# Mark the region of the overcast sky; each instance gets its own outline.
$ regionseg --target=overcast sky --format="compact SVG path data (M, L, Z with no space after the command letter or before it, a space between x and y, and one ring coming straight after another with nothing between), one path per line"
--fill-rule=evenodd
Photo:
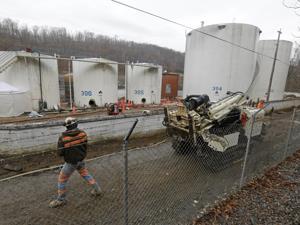
M188 30L119 5L108 0L11 0L1 0L0 13L0 19L6 18L10 18L22 24L55 27L66 27L70 32L83 31L91 31L97 34L102 34L112 36L116 36L121 39L151 43L181 51L184 51L185 45L185 34ZM277 39L277 29L282 28L282 39L293 41L298 40L293 35L300 36L300 32L297 32L300 25L300 16L297 16L292 9L285 8L282 4L282 0L204 0L186 0L182 1L168 0L119 0L123 2L145 10L152 12L195 28L200 27L201 21L205 21L205 25L230 22L241 23L249 23L257 26L262 30L261 39Z

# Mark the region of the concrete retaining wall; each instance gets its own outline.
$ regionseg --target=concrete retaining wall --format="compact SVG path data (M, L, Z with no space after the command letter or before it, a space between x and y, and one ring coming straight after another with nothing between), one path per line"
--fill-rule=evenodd
M57 121L54 123L41 123L22 125L16 125L0 126L0 154L26 154L32 152L55 149L59 135L65 128L61 125L63 121ZM104 118L97 120L96 119L89 121L81 120L79 127L87 132L90 143L106 140L116 139L124 137L127 133L136 118L140 120L134 132L135 135L150 135L151 133L155 133L164 129L162 122L164 115L160 113L156 113L147 116L143 115L126 117Z

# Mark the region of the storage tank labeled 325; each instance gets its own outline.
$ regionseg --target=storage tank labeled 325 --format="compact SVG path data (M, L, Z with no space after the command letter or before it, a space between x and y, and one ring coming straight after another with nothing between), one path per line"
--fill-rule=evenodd
M146 104L159 104L161 99L162 74L162 67L158 65L149 64L143 63L132 64L126 65L126 76L125 80L126 86L126 92L127 98L125 99L132 101L137 104L145 103Z
M255 78L253 84L250 89L248 93L251 99L256 100L257 98L266 100L270 78L273 64L273 60L275 53L277 40L262 40L258 42L258 47L257 51L260 53L257 58L257 65ZM282 100L283 98L286 83L289 67L290 58L292 47L292 42L283 40L280 40L278 47L277 60L275 66L269 100Z
M211 101L216 101L226 96L227 91L235 92L238 91L246 92L248 89L253 79L256 61L256 55L252 51L256 51L256 45L261 31L258 27L246 24L230 23L226 24L219 24L206 26L192 31L186 35L186 47L184 73L183 96L199 94L206 94L210 97Z

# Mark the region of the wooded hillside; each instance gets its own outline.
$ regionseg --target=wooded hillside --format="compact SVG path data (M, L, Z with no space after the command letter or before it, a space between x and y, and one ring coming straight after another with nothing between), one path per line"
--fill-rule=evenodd
M0 50L23 50L26 48L30 48L34 51L40 51L40 52L53 55L55 53L64 56L89 57L101 57L120 62L130 61L131 62L144 62L158 64L162 65L167 70L175 72L183 72L184 62L184 53L146 43L138 43L131 41L127 41L90 32L85 31L72 34L65 28L56 28L40 27L36 26L32 27L28 27L24 25L20 25L16 22L10 19L5 19L0 22Z

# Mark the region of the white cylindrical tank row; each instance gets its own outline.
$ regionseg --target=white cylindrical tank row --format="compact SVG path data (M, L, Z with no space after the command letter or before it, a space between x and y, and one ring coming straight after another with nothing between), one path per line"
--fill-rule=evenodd
M73 61L73 73L74 95L74 99L76 106L81 107L87 106L95 104L98 106L103 106L107 103L113 103L117 102L118 98L118 69L116 63L102 58L91 58L87 59L82 59L83 61ZM96 63L89 62L85 62L83 60L92 61Z
M132 64L126 65L126 79L125 77L126 86L127 100L132 101L137 104L145 103L146 104L159 104L161 99L162 72L162 67L157 65L147 64L141 63L139 64Z
M262 55L258 55L257 60L257 65L254 82L252 84L248 94L251 99L255 100L259 98L260 99L266 100L270 78L273 64L273 57L275 56L276 46L277 40L262 40L258 42L258 46L257 51ZM287 77L289 68L290 58L292 47L292 42L283 40L280 40L278 48L277 59L275 66L270 95L270 100L282 100L283 98Z
M216 101L226 96L227 91L235 92L238 91L246 92L252 82L255 69L256 59L256 55L251 51L255 51L260 32L259 28L255 26L246 24L230 23L232 24L219 24L206 26L192 31L186 36L186 48L184 72L183 97L187 95L202 94L206 94L210 96L211 101ZM251 50L249 51L239 47L238 45ZM219 39L214 38L208 35L217 36ZM233 45L225 42L235 43Z

